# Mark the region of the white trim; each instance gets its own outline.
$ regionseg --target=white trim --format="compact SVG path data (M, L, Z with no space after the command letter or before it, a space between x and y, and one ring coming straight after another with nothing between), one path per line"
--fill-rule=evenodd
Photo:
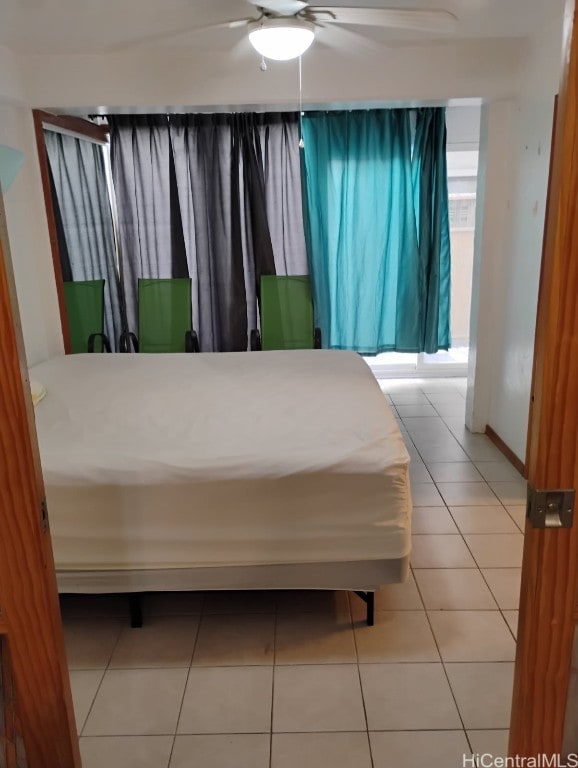
M431 364L420 368L403 365L398 366L394 365L378 364L374 365L369 364L374 376L378 379L395 379L399 378L403 379L412 378L418 379L431 378L462 378L467 376L468 370L467 364L455 363L448 363L444 364Z

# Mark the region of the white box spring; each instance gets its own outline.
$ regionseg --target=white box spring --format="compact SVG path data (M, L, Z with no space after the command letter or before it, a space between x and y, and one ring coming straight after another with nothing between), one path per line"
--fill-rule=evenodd
M30 373L48 392L35 411L57 571L165 569L398 559L409 553L411 504L408 476L409 457L393 415L364 360L352 352L310 351L165 355L121 354L69 355L34 366Z

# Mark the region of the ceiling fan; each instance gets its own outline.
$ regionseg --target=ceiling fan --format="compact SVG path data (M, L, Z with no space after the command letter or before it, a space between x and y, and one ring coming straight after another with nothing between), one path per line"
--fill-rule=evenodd
M316 28L328 24L370 26L440 33L447 33L456 30L457 18L448 11L423 9L405 9L362 7L338 7L313 6L302 0L247 0L261 12L258 19L252 17L226 22L229 28L247 26L250 41L253 46L262 56L279 60L286 60L298 57L306 51L314 40Z
M252 16L206 25L187 27L191 31L206 31L216 29L246 29L252 45L262 57L279 60L288 60L301 56L313 42L317 29L330 24L336 34L339 27L343 40L349 26L375 27L443 34L453 33L457 28L458 20L454 14L445 10L364 7L324 6L309 5L305 0L247 0L259 13L258 17ZM140 43L182 35L187 30L182 27L177 31L157 34L139 42ZM363 38L369 47L374 42L367 38ZM354 33L349 32L350 39Z

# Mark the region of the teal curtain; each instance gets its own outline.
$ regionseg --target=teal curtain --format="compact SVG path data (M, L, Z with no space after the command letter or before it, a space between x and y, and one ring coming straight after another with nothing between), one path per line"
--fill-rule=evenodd
M420 280L422 351L433 353L440 349L447 349L451 346L450 329L450 285L451 271L445 113L444 108L424 108L417 111L412 163L414 192L420 261Z
M303 174L306 235L316 314L316 325L321 326L325 347L354 350L369 355L385 351L430 352L449 346L449 239L436 238L438 233L447 232L447 178L445 193L445 206L434 199L447 169L439 167L439 138L446 139L436 120L427 122L425 110L419 110L416 121L411 110L361 110L346 112L311 112L303 117ZM440 224L439 217L445 215L446 225ZM434 181L427 175L433 169Z

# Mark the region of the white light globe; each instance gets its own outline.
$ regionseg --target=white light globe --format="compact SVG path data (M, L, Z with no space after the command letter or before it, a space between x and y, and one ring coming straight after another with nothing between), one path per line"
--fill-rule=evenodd
M309 22L295 18L280 18L278 19L268 19L251 26L249 33L250 42L258 53L267 58L277 60L288 60L299 57L309 48L314 38L314 25Z

